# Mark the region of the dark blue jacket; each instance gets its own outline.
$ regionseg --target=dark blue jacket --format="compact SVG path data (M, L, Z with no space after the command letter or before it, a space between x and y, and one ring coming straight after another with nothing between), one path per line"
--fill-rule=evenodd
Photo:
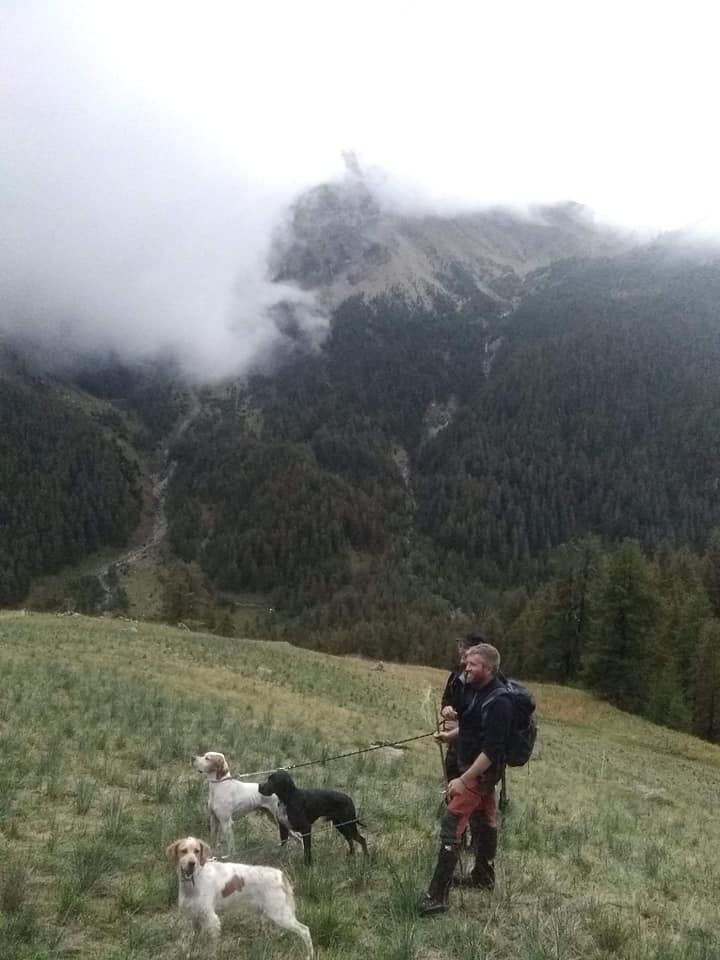
M459 716L459 734L457 740L457 751L461 770L466 770L482 751L493 761L489 774L499 776L511 727L512 715L512 705L507 695L496 696L484 711L483 704L488 697L499 689L504 689L504 685L496 678L479 689L469 683L465 684L459 704L454 704Z

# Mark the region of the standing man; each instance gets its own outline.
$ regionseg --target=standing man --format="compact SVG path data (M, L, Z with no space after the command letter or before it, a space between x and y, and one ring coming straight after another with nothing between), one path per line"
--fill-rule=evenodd
M435 870L427 894L417 903L420 916L434 915L448 910L449 890L459 855L460 842L472 816L474 823L475 864L465 885L492 891L495 882L494 863L497 845L497 828L495 786L501 777L505 750L510 731L512 706L507 695L498 695L506 688L497 677L501 657L495 647L485 642L469 648L465 655L466 684L456 708L459 723L455 730L438 733L435 738L446 743L456 741L459 775L448 783L448 805L440 826L441 845Z

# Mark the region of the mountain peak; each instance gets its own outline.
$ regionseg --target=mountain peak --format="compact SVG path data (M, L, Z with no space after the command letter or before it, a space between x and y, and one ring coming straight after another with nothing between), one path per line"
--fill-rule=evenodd
M369 299L389 293L401 293L408 301L425 302L440 294L462 303L474 291L503 303L527 273L563 258L613 255L627 248L630 242L618 232L596 224L589 209L575 202L534 207L522 212L500 206L456 215L398 212L382 201L363 172L354 154L345 157L347 172L342 179L310 188L295 199L283 228L275 237L270 262L273 279L312 289L327 306L334 307L352 295L361 294Z

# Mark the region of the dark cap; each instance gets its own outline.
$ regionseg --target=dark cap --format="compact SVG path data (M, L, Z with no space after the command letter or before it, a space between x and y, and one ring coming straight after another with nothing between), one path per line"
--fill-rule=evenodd
M486 642L484 637L478 633L471 633L458 640L458 644L465 650L482 643Z

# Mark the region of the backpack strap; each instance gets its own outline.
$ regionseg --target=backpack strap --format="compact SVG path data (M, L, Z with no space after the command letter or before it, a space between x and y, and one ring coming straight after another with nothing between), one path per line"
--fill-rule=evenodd
M503 687L502 689L498 689L492 692L483 702L481 706L481 711L484 712L489 705L499 698L499 697L510 693L507 687Z
M504 761L501 766L501 775L500 780L501 786L499 800L499 809L501 813L504 813L509 805L509 799L507 791L506 772L507 766ZM489 695L483 703L481 709L484 712L487 707L501 696L510 694L508 687L504 685L501 689L498 689Z

